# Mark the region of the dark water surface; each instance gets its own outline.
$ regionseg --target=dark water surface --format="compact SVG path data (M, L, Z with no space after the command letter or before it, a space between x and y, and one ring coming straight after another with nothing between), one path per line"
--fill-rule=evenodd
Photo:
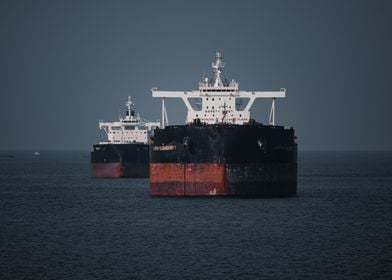
M302 279L392 279L392 153L376 152L300 152L298 197L258 199L230 198L152 198L148 196L148 179L90 179L89 158L86 152L45 152L40 156L19 152L12 158L0 158L0 279Z

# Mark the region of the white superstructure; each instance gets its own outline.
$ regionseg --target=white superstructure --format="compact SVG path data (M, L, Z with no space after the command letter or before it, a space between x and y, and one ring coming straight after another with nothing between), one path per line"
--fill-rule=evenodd
M223 80L221 76L224 66L223 59L220 52L216 52L215 61L211 64L216 77L210 80L206 77L199 85L199 89L192 91L160 91L156 88L152 88L152 97L162 97L162 127L168 124L168 120L165 105L165 98L181 98L187 107L186 123L199 122L209 124L217 124L221 123L230 124L242 124L247 123L251 120L250 109L257 98L268 98L272 99L271 112L270 110L269 123L275 126L275 98L284 98L286 95L286 89L283 88L278 91L240 91L237 82L233 80L229 82Z
M119 121L113 122L107 122L99 121L99 128L105 132L107 136L107 141L101 141L100 144L118 144L137 143L141 143L148 144L149 137L154 129L160 127L160 122L151 122L144 120L140 118L139 113L135 118L135 112L133 109L134 104L131 100L131 96L128 96L128 100L125 104L127 108L125 119L120 117Z

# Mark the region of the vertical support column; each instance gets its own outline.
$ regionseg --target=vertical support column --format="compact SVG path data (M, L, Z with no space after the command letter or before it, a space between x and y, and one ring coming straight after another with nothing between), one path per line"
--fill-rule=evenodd
M275 126L275 98L273 98L272 101L271 109L269 119L270 126L271 125Z
M166 107L165 108L164 114L165 116L165 126L169 124L169 120L168 119Z
M273 110L273 114L272 119L273 117L272 122L273 120L273 126L275 126L275 99L274 97L272 102Z
M162 101L162 110L161 123L161 127L162 129L165 128L165 99L163 96Z

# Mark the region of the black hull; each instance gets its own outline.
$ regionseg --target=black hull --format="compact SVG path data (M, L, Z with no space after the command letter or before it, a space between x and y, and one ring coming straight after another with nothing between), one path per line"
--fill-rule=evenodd
M155 131L154 143L151 147L150 182L150 194L155 195L193 195L197 196L210 195L268 196L286 196L295 195L297 190L297 145L295 141L294 130L276 126L250 125L209 125L205 126L171 126Z
M100 144L94 145L91 154L92 176L102 178L115 178L119 177L126 178L149 178L149 145L136 143L134 144Z

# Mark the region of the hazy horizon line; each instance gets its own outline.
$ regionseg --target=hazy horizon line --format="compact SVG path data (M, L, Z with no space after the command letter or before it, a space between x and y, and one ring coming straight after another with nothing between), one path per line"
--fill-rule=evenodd
M14 152L91 152L92 149L62 149L58 148L34 149L30 148L26 149L22 148L19 148L15 149L0 149L0 156L2 154L1 153ZM298 149L298 152L392 152L392 149Z

